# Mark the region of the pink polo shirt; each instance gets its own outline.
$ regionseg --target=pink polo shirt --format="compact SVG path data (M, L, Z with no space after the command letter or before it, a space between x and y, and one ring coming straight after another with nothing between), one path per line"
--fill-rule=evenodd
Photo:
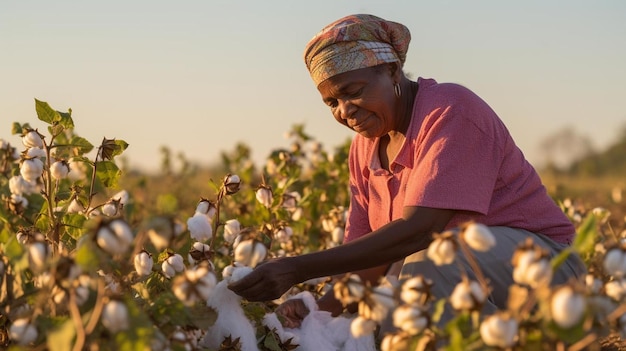
M506 127L496 114L482 99L465 87L449 83L438 83L434 80L421 78L411 120L404 143L395 159L390 164L390 172L382 168L378 154L378 138L369 139L357 134L352 141L349 160L351 201L346 230L345 242L353 240L381 227L391 221L401 218L404 206L417 206L460 210L447 226L451 228L470 220L490 226L508 226L546 235L559 243L571 243L575 230L572 224L549 196L538 175L514 142Z

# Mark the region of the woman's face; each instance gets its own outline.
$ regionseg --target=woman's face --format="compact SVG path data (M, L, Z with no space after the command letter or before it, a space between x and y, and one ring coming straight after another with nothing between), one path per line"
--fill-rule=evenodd
M396 129L398 122L395 116L397 99L394 93L394 80L388 65L380 67L372 67L360 69L339 74L328 79L319 84L318 89L325 104L330 107L334 117L337 121L367 138L381 137Z

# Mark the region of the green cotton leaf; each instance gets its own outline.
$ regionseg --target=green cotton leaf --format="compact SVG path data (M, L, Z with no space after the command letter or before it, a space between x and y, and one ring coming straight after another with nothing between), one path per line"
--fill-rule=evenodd
M115 187L121 174L121 172L115 163L110 161L100 161L96 163L97 172L96 175L97 177L103 185L103 186L108 188Z
M162 194L157 197L156 204L157 209L160 213L169 214L175 214L179 208L178 199L174 195L170 194Z
M437 324L440 320L443 314L445 308L446 300L447 299L438 299L440 300L436 301L432 315L432 321Z
M63 351L72 349L74 338L76 334L76 327L72 320L68 320L58 328L54 330L47 333L47 346L50 351Z
M99 250L97 248L95 243L90 236L84 236L77 245L75 260L76 264L80 266L83 271L95 271L100 265L98 254Z
M72 238L77 239L81 237L85 233L83 226L87 219L84 215L76 213L66 213L63 218L63 222L65 226L66 233L70 235Z
M572 248L568 247L560 252L560 253L551 260L551 265L553 270L555 271L565 262L572 252Z
M52 125L61 120L61 115L56 111L50 107L48 103L35 99L35 106L38 119L42 121Z
M19 259L23 255L24 251L23 247L17 240L15 233L10 232L6 226L0 233L0 247L2 247L5 255L9 258L9 261L13 261Z
M70 147L77 149L78 153L78 155L82 155L90 152L94 147L87 139L74 135L68 143Z
M263 345L264 347L271 351L282 351L279 340L278 341L274 333L270 333L264 338Z
M67 129L72 129L74 128L74 124L73 120L71 116L71 109L69 109L68 112L63 112L57 111L57 112L60 117L60 119L57 123Z
M23 134L23 129L22 125L16 122L15 121L12 125L12 127L11 131L12 135Z
M576 252L577 252L584 258L589 257L593 254L597 237L598 235L597 231L596 218L591 212L583 221L581 225L577 229L577 233L575 237L574 242L572 246Z

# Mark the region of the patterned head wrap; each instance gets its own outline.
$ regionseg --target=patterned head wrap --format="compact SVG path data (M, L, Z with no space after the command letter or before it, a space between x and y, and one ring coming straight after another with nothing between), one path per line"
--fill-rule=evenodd
M399 23L388 21L372 15L358 14L344 17L332 23L325 27L309 41L305 48L304 57L305 63L315 84L318 85L326 79L338 74L354 70L391 62L400 62L402 66L405 61L410 39L410 33L407 27Z

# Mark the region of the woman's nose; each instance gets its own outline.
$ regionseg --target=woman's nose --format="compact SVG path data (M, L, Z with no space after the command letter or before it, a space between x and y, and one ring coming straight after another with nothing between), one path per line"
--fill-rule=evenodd
M339 107L338 109L339 113L339 117L344 120L348 119L349 118L354 114L357 109L357 107L348 100L338 100Z

